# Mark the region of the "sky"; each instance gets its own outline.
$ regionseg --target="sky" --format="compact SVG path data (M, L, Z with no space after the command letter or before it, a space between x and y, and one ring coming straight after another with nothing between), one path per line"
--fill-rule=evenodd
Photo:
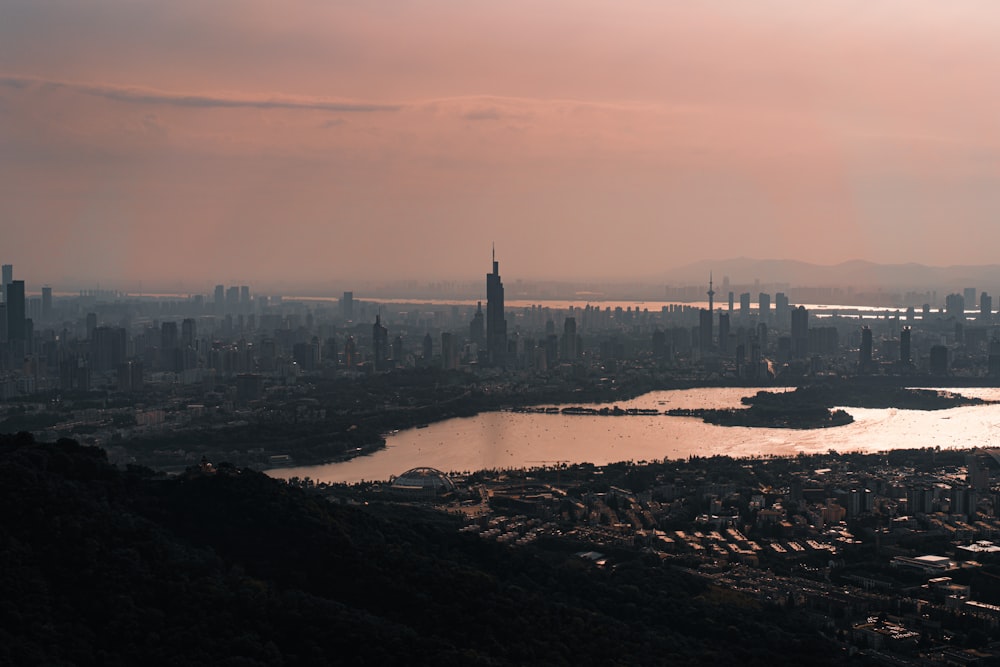
M266 0L0 0L0 259L34 285L205 288L216 283L323 285L352 280L476 280L489 270L493 242L505 279L654 279L668 269L704 259L747 257L833 264L850 260L938 265L1000 263L1000 4L992 0L905 0L813 2L774 0L481 1L477 0Z

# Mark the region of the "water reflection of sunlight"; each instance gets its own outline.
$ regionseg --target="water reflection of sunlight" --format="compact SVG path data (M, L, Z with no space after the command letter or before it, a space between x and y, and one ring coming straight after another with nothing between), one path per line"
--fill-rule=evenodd
M647 460L717 454L741 456L792 455L798 452L839 451L875 451L911 447L963 448L993 444L995 430L1000 421L1000 405L962 407L939 411L888 410L844 408L856 418L854 423L841 427L806 431L718 427L702 423L699 419L658 416L613 417L496 412L434 424L419 430L405 431L389 436L385 450L338 464L274 470L271 474L282 478L309 476L320 481L351 481L384 479L416 466L429 466L448 471L531 466L531 461L552 460L587 461L600 465L624 459ZM669 407L738 407L742 397L755 394L757 389L714 388L651 393L617 405L624 407L668 409L658 404L665 400ZM954 391L986 399L1000 399L1000 388L955 389Z

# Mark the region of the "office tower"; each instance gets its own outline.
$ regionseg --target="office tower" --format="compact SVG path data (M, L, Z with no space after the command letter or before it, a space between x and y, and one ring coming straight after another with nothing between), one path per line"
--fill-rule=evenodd
M196 325L196 321L191 318L187 318L182 321L181 328L181 341L183 346L185 347L196 348L196 343L197 332Z
M373 350L375 370L385 370L388 366L387 362L388 358L388 329L381 324L380 315L376 315L376 320L373 326Z
M579 352L577 348L577 340L576 321L574 317L567 317L564 321L564 330L563 337L561 342L562 346L562 358L568 360L574 360L579 356Z
M215 286L214 291L214 296L213 300L214 304L214 309L216 314L223 314L225 310L224 300L225 294L225 286L220 284Z
M48 286L44 286L42 289L42 300L41 313L43 321L48 321L51 316L52 308L52 288Z
M734 301L735 297L734 292L730 291L728 293L728 312L731 313L734 311Z
M750 316L750 293L741 293L739 298L740 308L740 319L748 319Z
M225 313L237 313L239 310L239 306L240 290L239 286L231 286L226 289L225 296Z
M900 361L905 365L909 365L912 359L911 342L911 327L904 327L900 333Z
M973 288L965 288L963 291L964 302L967 306L972 307L975 302L976 298L976 288L972 287Z
M170 321L161 323L161 349L166 350L170 350L178 347L179 343L177 323L173 321Z
M729 353L729 343L728 339L730 332L730 317L729 313L720 313L719 318L719 337L718 346L721 353L725 355Z
M26 317L25 290L24 281L17 280L10 282L7 286L6 302L7 306L7 337L9 341L26 341L25 321Z
M344 346L344 366L349 369L353 368L357 362L357 348L355 340L353 336L348 336Z
M485 316L482 309L482 304L480 300L477 304L477 310L470 324L470 340L479 347L482 347L485 341Z
M962 294L953 293L946 296L945 301L945 312L947 317L960 320L964 319L965 304L965 300Z
M446 370L455 370L458 366L458 352L455 337L451 332L442 332L441 336L442 348L441 354L442 368Z
M247 314L250 310L251 301L250 296L250 290L249 286L243 285L240 288L240 311Z
M711 311L704 309L699 309L698 348L703 355L707 353L713 348L713 317Z
M992 318L992 297L985 291L980 294L980 306L979 319L984 322L989 322Z
M759 318L763 321L767 321L770 317L771 302L770 295L766 293L759 293L758 300L758 308Z
M6 304L7 298L7 287L13 280L13 267L9 264L3 264L0 273L2 273L2 285L0 285L0 294Z
M861 331L861 342L859 352L859 356L858 369L859 373L869 373L872 367L873 353L873 340L871 328L865 325Z
M340 303L340 309L342 318L346 320L352 320L354 316L353 299L353 291L344 291Z
M808 353L808 311L802 306L791 311L791 330L792 354L793 358L802 359L806 357Z
M967 470L966 483L972 489L979 491L988 491L990 488L990 475L991 459L990 455L981 451L973 450L973 452L966 455Z
M398 364L403 360L405 355L404 350L404 343L401 335L397 335L391 346L392 359Z
M433 356L433 340L430 333L426 333L422 343L422 358L425 362L431 360Z
M94 330L94 334L91 343L91 356L93 370L100 372L117 371L118 366L124 362L126 357L127 333L124 328L99 327Z
M931 347L929 353L929 370L932 375L941 376L947 375L948 371L948 347L939 344Z
M788 319L789 305L788 297L783 292L777 292L775 295L775 323L779 328L784 327Z
M655 359L662 359L667 357L667 340L665 332L657 328L652 335L652 353Z
M495 259L495 248L493 254L493 268L492 273L486 275L487 285L487 309L486 318L487 360L490 365L501 367L505 366L507 347L507 326L504 309L504 289L498 269L498 263Z
M0 303L0 342L5 343L7 342L8 331L7 322L7 303Z

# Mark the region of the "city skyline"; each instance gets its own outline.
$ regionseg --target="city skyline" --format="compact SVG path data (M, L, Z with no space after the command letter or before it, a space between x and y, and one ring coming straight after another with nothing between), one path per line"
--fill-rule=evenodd
M926 1L808 7L781 1L700 7L677 3L634 2L625 9L598 4L454 6L439 2L374 7L298 4L279 11L264 3L150 3L44 4L7 0L0 29L0 205L5 254L30 286L98 283L134 290L139 283L195 287L217 283L323 284L336 280L471 279L482 272L480 248L498 242L508 275L526 279L658 280L668 270L694 261L744 257L796 259L829 267L850 260L937 266L992 264L998 229L999 101L990 89L1000 62L1000 9L980 2L950 8Z

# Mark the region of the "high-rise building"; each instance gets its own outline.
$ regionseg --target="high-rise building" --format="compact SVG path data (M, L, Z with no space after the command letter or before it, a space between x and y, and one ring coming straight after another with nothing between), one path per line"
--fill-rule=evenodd
M239 312L240 292L239 286L231 286L226 289L225 298L225 312L231 314Z
M380 319L380 315L376 315L376 320L373 326L373 350L375 370L385 370L388 366L388 356L389 352L388 345L388 333L387 328L382 325Z
M713 316L711 311L704 309L699 309L699 316L698 341L699 350L703 355L709 352L713 346Z
M963 293L964 301L970 308L973 307L976 300L976 288L973 287L969 288L964 288Z
M932 345L929 352L929 370L932 375L940 376L944 376L948 374L948 348L944 345Z
M441 336L442 350L441 354L442 364L442 368L446 370L454 370L458 368L458 348L454 335L449 332L442 332Z
M992 318L992 297L985 291L980 294L980 306L979 319L984 322L989 322Z
M215 286L214 291L214 296L213 301L216 314L223 314L225 310L225 286L220 284Z
M344 366L349 369L351 369L357 364L357 348L355 340L353 336L348 336L345 342L344 349Z
M947 317L959 320L964 320L965 314L965 300L962 294L953 293L946 296L945 301L945 312Z
M719 313L719 334L718 347L721 353L725 355L729 353L729 342L728 340L730 332L730 317L729 313Z
M808 310L803 306L799 306L791 311L791 329L792 357L798 359L805 359L808 353Z
M909 365L912 360L911 337L911 331L910 327L903 327L900 333L900 362L905 365Z
M424 362L429 362L433 356L433 340L430 333L426 333L422 343L422 348L421 357Z
M783 292L777 292L775 295L775 323L779 328L783 328L786 324L788 319L789 305L789 299Z
M181 341L183 346L190 348L196 348L196 335L197 337L196 321L192 318L186 318L182 321L181 328Z
M486 275L487 297L486 330L487 346L487 360L490 365L501 367L505 366L507 347L507 327L504 306L504 289L499 272L494 249L492 273Z
M43 286L42 289L41 314L43 321L48 321L52 313L52 288L48 286Z
M91 357L93 370L100 372L116 371L119 365L125 361L126 357L127 333L125 329L118 327L98 327L94 330L94 334L91 344Z
M482 309L482 304L480 300L477 304L477 310L470 324L470 340L479 347L482 347L485 341L485 316Z
M740 306L740 318L744 319L748 319L750 316L750 293L741 293L739 298Z
M873 360L873 336L870 327L864 326L861 331L861 342L859 350L859 356L858 369L859 373L867 373L871 371Z
M349 321L353 319L354 315L353 302L353 291L344 291L340 303L340 307L341 315L344 319Z
M5 303L7 300L7 287L13 280L13 268L11 264L4 264L0 270L0 275L2 275L2 284L0 284L0 293Z
M25 291L24 281L16 280L7 284L7 336L9 341L27 341L25 324L26 316Z
M760 320L765 321L769 320L771 313L771 302L770 295L766 293L759 293L758 298L758 311Z
M576 327L576 321L574 317L567 317L564 321L564 331L561 343L562 347L562 358L568 360L574 360L579 356L578 345L578 337Z

